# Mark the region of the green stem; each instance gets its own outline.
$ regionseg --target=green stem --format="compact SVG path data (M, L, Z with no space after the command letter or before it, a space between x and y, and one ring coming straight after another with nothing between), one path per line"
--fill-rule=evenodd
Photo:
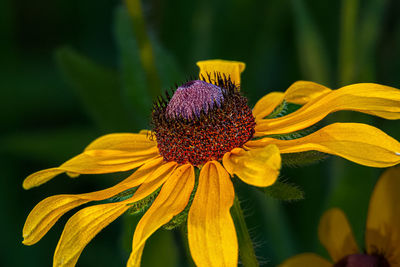
M236 196L234 202L231 212L236 228L238 238L239 248L239 254L241 261L242 265L246 267L250 267L259 266L254 250L253 246L252 241L249 234L241 207L239 201Z

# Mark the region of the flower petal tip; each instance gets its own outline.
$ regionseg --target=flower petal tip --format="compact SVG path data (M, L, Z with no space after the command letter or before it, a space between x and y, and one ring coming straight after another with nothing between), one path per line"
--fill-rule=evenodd
M36 186L32 184L29 180L25 179L22 184L23 189L25 190L29 190L35 187Z
M30 246L35 244L41 239L37 239L35 241L32 237L32 231L29 232L24 229L22 237L23 237L22 244L27 245L25 246Z
M207 77L207 74L218 72L231 78L232 82L236 84L240 84L240 76L243 71L244 71L246 66L245 63L237 61L222 60L218 59L213 59L215 60L209 60L199 61L195 64L200 68L200 72L199 77L203 76Z
M70 172L66 172L67 175L71 178L76 178L80 176L80 174L78 173Z
M30 175L24 180L22 185L25 190L31 189L31 188L39 186L45 183L55 177L55 176L60 174L64 172L65 171L58 168L49 168L51 169L47 169L36 172Z
M29 187L25 182L25 180L22 184L23 189L25 190L29 190L30 188Z
M23 239L24 238L22 241L22 244L29 246L33 244L34 243L29 242L24 235Z

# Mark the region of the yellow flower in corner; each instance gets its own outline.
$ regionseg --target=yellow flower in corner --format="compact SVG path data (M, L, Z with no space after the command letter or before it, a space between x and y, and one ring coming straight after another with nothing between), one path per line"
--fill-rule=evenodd
M325 212L320 221L318 234L321 242L329 253L332 260L331 262L313 253L302 253L287 260L279 267L296 267L300 266L315 267L400 267L400 196L399 192L400 184L400 167L395 167L386 170L380 178L375 187L372 195L370 201L366 226L365 239L365 249L361 252L357 245L348 221L342 210L335 208Z
M92 142L82 153L59 166L34 173L25 179L23 187L27 189L43 184L57 175L65 172L73 178L81 174L112 173L137 169L132 175L113 187L92 193L73 195L57 195L45 199L32 210L27 219L23 230L24 244L31 245L39 241L63 214L76 207L89 202L114 199L111 203L93 205L79 211L71 217L65 226L54 255L54 266L74 266L87 243L102 229L128 210L145 211L134 233L128 266L138 266L146 240L158 229L188 210L187 223L190 252L197 266L238 266L238 242L230 211L235 195L231 178L235 175L248 184L260 187L270 186L276 181L281 165L281 154L315 150L339 156L363 165L381 167L391 166L400 162L400 143L374 127L355 123L338 123L327 126L301 138L286 140L277 137L307 128L321 120L330 113L339 110L354 110L389 119L400 119L400 90L376 84L355 84L335 90L310 82L296 82L284 93L271 93L262 98L251 111L247 104L247 100L240 92L240 75L245 67L244 63L219 60L199 61L200 79L185 83L154 104L152 115L153 130L137 133L120 133L105 135ZM278 114L284 103L303 105L300 109L284 116Z

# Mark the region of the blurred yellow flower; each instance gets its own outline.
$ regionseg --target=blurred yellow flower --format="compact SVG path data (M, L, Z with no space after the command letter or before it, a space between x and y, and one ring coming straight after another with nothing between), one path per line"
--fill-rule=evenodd
M82 153L59 166L34 173L25 179L23 186L26 190L43 184L57 175L65 172L73 178L81 174L94 174L120 172L138 168L132 175L113 187L92 193L73 195L56 195L42 200L29 214L23 230L24 244L31 245L39 241L65 212L86 203L108 199L132 189L135 193L118 202L95 205L82 209L70 218L65 227L54 254L54 266L74 266L83 249L98 232L135 205L144 202L153 202L138 224L133 237L132 250L127 266L138 266L146 240L153 233L183 211L186 207L190 207L187 220L189 246L192 257L198 266L238 266L238 242L230 211L235 195L231 178L235 175L248 184L260 187L270 186L276 181L281 165L281 154L315 150L339 156L363 165L381 167L391 166L400 162L400 143L373 126L355 123L338 123L332 124L304 137L291 140L284 140L273 137L304 129L316 123L332 112L339 110L353 110L389 119L400 119L400 90L377 84L356 84L333 90L311 82L300 81L293 84L285 93L273 92L260 99L252 111L247 105L247 100L240 93L240 74L245 68L244 63L219 60L198 62L201 79L185 83L176 89L172 96L168 95L155 103L152 115L153 131L143 131L139 133L116 133L103 136L92 142ZM281 117L266 117L278 109L283 101L303 105L299 110ZM195 176L195 168L200 170L199 177ZM155 196L154 202L145 199Z
M357 245L348 221L342 210L334 208L325 212L320 221L318 234L321 242L330 254L331 262L313 253L305 253L297 255L285 261L279 267L296 267L300 266L315 267L398 267L400 266L400 196L399 192L400 186L400 167L398 166L389 169L384 172L377 183L372 194L370 201L366 226L365 239L365 250L360 251Z

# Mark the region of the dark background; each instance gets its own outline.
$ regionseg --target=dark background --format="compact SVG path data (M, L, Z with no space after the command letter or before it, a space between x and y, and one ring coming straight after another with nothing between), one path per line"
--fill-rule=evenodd
M119 131L133 132L148 127L151 99L162 91L198 73L195 61L216 58L244 61L248 65L242 76L242 88L252 106L262 96L271 91L283 91L296 80L312 80L333 88L356 82L375 82L400 88L400 2L396 0L345 0L318 1L314 0L224 1L171 1L152 0L143 2L142 12L130 17L122 1L104 0L91 1L65 0L50 1L4 0L0 2L0 86L1 90L0 135L0 207L1 251L0 262L1 266L51 266L53 253L66 220L73 212L67 213L38 244L28 247L22 245L22 227L29 212L41 199L55 194L88 192L111 186L125 176L121 175L82 176L78 179L70 179L63 175L40 187L27 191L22 189L22 180L33 172L58 165L79 152L93 139L103 134ZM290 203L273 200L245 186L239 192L258 255L263 263L269 262L272 266L299 252L313 251L327 255L317 240L317 222L325 209L335 206L342 208L348 215L360 247L363 247L363 235L369 196L378 177L382 170L359 166L342 159L331 157L315 165L297 168L283 168L282 177L300 186L305 192L305 200ZM119 219L104 230L84 249L77 266L124 266L128 257L134 220L127 216ZM146 244L143 266L185 266L189 264L180 232L160 230ZM357 121L375 125L400 141L399 123L346 112L328 116L327 121ZM146 57L146 47L151 47L151 57Z

